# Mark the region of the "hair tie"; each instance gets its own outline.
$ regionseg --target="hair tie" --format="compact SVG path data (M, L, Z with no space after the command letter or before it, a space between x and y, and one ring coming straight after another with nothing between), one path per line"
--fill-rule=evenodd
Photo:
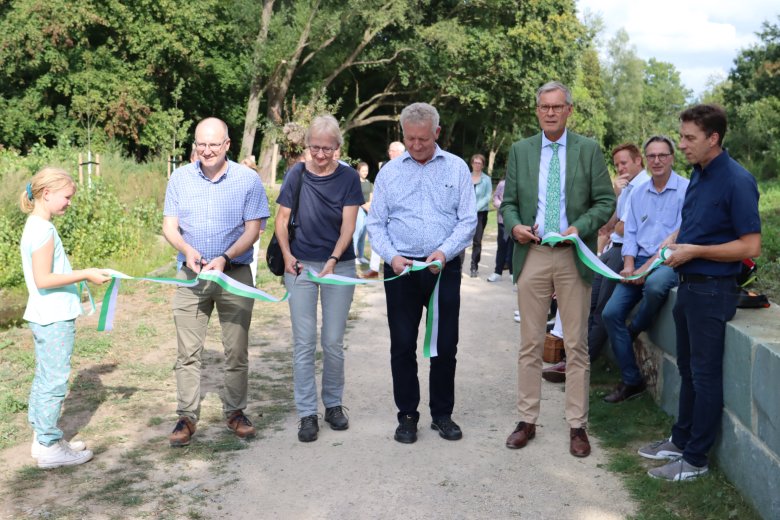
M34 197L33 196L32 186L31 183L27 183L26 188L26 189L28 200L32 201Z

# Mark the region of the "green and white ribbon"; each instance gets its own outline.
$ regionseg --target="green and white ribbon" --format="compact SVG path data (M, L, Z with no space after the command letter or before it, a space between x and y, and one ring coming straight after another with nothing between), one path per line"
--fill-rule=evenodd
M277 298L261 290L237 281L229 277L222 272L217 270L203 271L195 278L191 280L184 280L176 278L135 277L110 269L106 269L112 277L105 294L98 323L97 331L112 331L114 317L116 310L117 297L120 284L120 280L134 280L188 287L194 287L203 281L215 283L232 294L267 302L283 302L289 298L289 294L285 294L282 298Z
M312 269L307 270L307 277L314 282L333 285L361 285L390 282L406 275L411 272L424 270L432 266L438 267L440 271L429 301L426 323L426 330L423 347L423 354L425 358L437 357L438 353L437 344L439 320L439 287L442 265L440 261L427 262L413 261L411 266L407 266L399 275L382 280L368 280L348 277L332 274L322 277Z
M666 247L662 248L658 256L651 264L649 268L640 274L624 277L615 272L602 262L598 256L594 254L582 240L576 235L563 236L558 233L546 233L542 239L541 244L556 244L567 241L573 244L580 260L590 269L606 278L618 281L631 280L639 279L647 275L663 263L671 253Z
M184 280L176 278L135 277L107 268L111 278L103 300L97 331L109 331L113 329L113 323L116 310L118 292L121 280L133 280L174 285L184 287L195 287L203 281L215 283L231 294L268 302L284 302L290 297L288 292L281 298L277 298L261 290L234 280L218 270L203 271L193 280ZM361 285L390 282L411 272L423 270L434 265L441 270L442 266L441 261L425 262L413 261L412 265L407 267L397 276L383 280L367 280L332 274L321 276L311 268L306 273L307 278L317 283L333 285ZM440 271L429 302L423 351L425 358L437 357L437 343L439 316L438 294L441 275ZM94 304L90 295L90 300L94 310Z

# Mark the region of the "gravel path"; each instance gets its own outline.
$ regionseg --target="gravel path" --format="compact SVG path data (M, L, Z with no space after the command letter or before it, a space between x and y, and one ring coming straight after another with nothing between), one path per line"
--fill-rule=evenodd
M382 284L358 289L353 309L360 316L351 322L346 338L347 362L345 402L352 420L348 431L333 431L322 422L318 441L306 444L297 441L297 419L292 413L279 430L252 444L228 470L237 478L204 504L205 517L307 519L390 519L394 518L459 519L501 518L602 520L621 519L633 513L635 508L619 478L605 469L606 456L592 437L593 455L581 460L568 454L568 427L563 418L563 386L543 382L542 409L535 439L524 450L506 450L504 441L515 425L516 361L519 326L511 318L517 302L507 275L498 283L486 283L493 257L485 253L479 279L464 277L462 287L461 330L456 381L456 405L453 419L464 429L463 440L447 442L431 430L427 402L428 363L419 352L421 386L423 390L419 439L414 445L403 445L392 440L396 424L389 363L389 338Z

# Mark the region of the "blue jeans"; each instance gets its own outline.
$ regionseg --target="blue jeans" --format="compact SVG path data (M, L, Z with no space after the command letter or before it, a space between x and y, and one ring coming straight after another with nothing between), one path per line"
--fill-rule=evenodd
M363 208L358 208L355 230L353 234L353 247L357 259L364 259L365 257L364 250L365 252L365 240L367 232L366 222L367 214Z
M48 447L63 438L63 432L57 425L67 388L75 337L75 319L43 325L30 322L29 327L33 333L35 354L35 372L28 403L28 420L38 437L38 443Z
M641 332L648 328L660 308L665 302L670 290L677 285L677 276L671 267L662 265L649 274L642 285L620 283L615 288L613 293L602 312L602 318L614 352L621 370L623 384L629 385L640 385L643 380L640 370L636 363L633 347L633 339ZM630 324L626 325L626 320L633 307L640 301L639 307ZM647 257L636 257L636 265L641 266L647 261Z
M317 283L310 280L304 275L296 276L285 272L284 277L285 284L290 294L289 303L294 344L293 357L294 395L298 416L302 418L317 413L317 389L315 371L315 355L317 339L317 302L321 297L322 319L322 327L320 337L323 353L322 400L325 408L341 406L344 386L344 358L343 341L346 323L354 292L354 285L343 286ZM334 274L355 278L356 274L354 261L337 262ZM305 272L310 267L319 272L326 262L306 261L301 260Z
M723 359L726 323L735 315L738 291L734 277L725 277L693 282L684 282L680 284L673 313L675 318L677 347L677 364L681 378L678 417L672 431L672 442L683 451L683 457L690 464L700 467L708 463L707 455L715 441L721 422L723 402Z

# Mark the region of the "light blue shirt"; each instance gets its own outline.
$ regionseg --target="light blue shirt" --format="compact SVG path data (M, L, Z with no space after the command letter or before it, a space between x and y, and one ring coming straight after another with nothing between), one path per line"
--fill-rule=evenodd
M639 256L650 257L657 252L661 243L670 235L680 227L682 209L689 181L673 171L662 192L658 192L652 179L634 189L631 195L626 214L622 252L623 257L630 256L635 257Z
M538 235L541 236L548 232L561 232L565 230L569 227L566 214L565 195L566 169L566 155L567 129L557 142L560 145L557 151L560 165L560 229L556 230L544 230L547 199L547 188L550 162L553 156L552 145L553 141L550 141L542 131L542 144L539 175L539 192L537 205L536 224L538 224Z
M469 168L461 158L442 150L436 145L433 157L426 164L420 164L407 152L386 164L377 175L374 187L374 196L367 222L372 248L389 263L396 256L426 258L437 249L443 252L447 261L451 260L470 244L476 227L476 199Z
M177 217L180 232L185 242L200 252L204 259L211 260L223 254L244 232L246 221L261 220L261 227L270 215L266 193L256 172L244 166L229 160L227 170L218 178L212 181L202 173L198 161L179 168L173 172L167 186L164 208L164 217ZM252 246L232 259L235 264L250 264L253 258ZM184 253L179 252L178 261L185 261Z
M619 220L625 222L624 215L630 195L634 188L648 181L650 177L644 169L637 174L621 192L617 199L616 214ZM623 242L623 236L618 234L617 232L613 232L610 237L610 239L613 243L622 244Z
M20 246L24 277L28 292L28 300L23 318L27 321L41 325L48 325L55 322L73 320L82 313L80 298L76 284L71 284L61 287L46 289L39 289L35 284L32 268L32 253L46 244L49 240L53 240L54 245L51 272L58 274L71 274L72 269L57 231L51 222L35 215L30 215L27 220L21 237Z
M490 177L486 173L481 173L480 179L478 183L474 185L476 200L476 208L478 212L483 211L488 211L492 192L492 182Z

